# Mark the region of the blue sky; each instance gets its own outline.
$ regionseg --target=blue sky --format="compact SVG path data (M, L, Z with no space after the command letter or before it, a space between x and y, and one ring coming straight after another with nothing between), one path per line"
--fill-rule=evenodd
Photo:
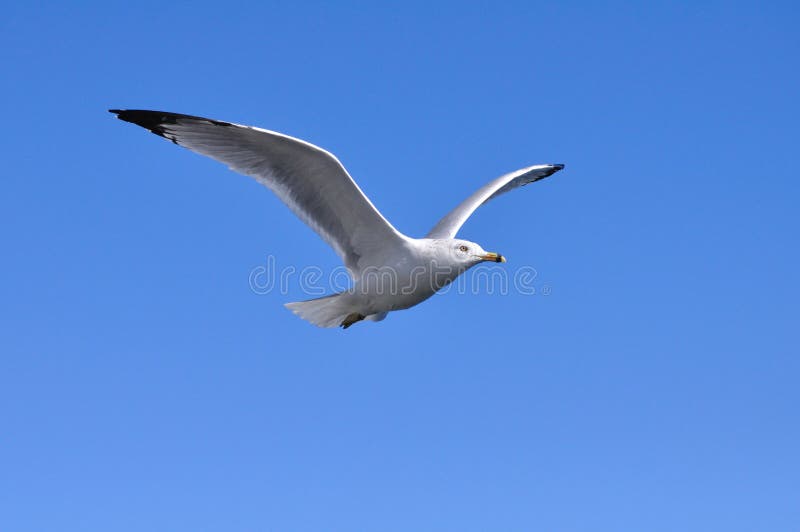
M797 242L800 17L795 3L697 2L643 3L589 2L334 4L86 3L6 6L0 20L5 188L0 200L3 249L0 318L0 530L27 531L531 531L704 531L796 530L800 524L800 461ZM252 181L114 118L106 108L164 109L256 125L301 137L335 152L379 209L404 233L420 237L453 205L491 178L529 164L563 161L564 172L484 206L460 234L510 258L506 268L535 267L537 294L446 294L375 324L359 324L346 331L317 329L291 315L281 304L305 297L295 284L286 293L254 294L248 274L273 255L281 266L335 268L336 255L268 192Z

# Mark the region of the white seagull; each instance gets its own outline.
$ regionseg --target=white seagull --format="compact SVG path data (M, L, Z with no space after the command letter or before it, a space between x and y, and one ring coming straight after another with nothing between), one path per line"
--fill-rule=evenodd
M334 155L310 143L273 131L190 115L148 110L109 110L120 119L140 126L179 145L228 165L230 169L252 177L271 190L302 220L321 236L338 254L352 277L353 287L347 291L312 300L289 303L285 306L302 318L320 327L347 327L361 320L380 321L391 311L406 309L421 303L472 266L485 261L506 262L501 254L486 251L477 243L455 238L459 229L480 205L511 190L547 177L564 168L563 164L534 165L504 175L483 186L440 220L423 239L411 238L396 230L372 204Z

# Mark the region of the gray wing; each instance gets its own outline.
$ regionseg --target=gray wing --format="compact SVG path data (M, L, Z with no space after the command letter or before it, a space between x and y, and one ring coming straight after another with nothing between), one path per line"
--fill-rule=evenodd
M564 168L564 164L547 164L527 167L502 176L492 181L475 192L439 221L427 235L428 238L454 238L461 227L477 208L490 200L511 190L545 178Z
M165 112L137 110L111 110L119 119L136 124L179 145L228 165L232 170L252 177L270 189L303 221L318 233L338 254L353 276L371 262L370 257L380 256L382 250L405 238L384 218L363 193L334 155L312 144L272 131L199 117Z

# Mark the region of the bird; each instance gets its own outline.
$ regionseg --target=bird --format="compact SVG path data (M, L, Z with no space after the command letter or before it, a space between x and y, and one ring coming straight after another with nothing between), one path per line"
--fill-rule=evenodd
M360 321L381 321L391 312L410 308L426 300L470 268L482 262L507 262L502 254L485 251L479 244L455 237L460 228L478 207L507 192L545 178L563 169L564 164L542 164L529 166L501 176L484 185L450 211L422 238L412 238L398 231L376 208L333 154L308 142L274 131L209 118L162 111L110 109L119 119L142 127L178 145L226 164L231 170L252 177L272 191L304 222L329 244L344 263L353 282L348 290L315 299L286 303L285 307L301 318L319 327L346 329Z

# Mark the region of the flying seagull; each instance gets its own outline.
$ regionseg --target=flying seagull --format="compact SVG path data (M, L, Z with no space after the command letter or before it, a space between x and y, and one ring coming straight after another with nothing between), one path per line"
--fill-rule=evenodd
M563 164L534 165L503 175L480 188L440 220L424 238L411 238L396 230L372 204L334 155L305 141L264 129L190 115L148 110L109 110L120 119L140 126L179 145L228 165L230 169L252 177L271 190L303 221L315 231L334 249L346 266L353 281L353 287L346 291L312 300L289 303L285 305L298 316L320 327L348 327L361 320L380 321L391 311L406 309L421 303L472 266L485 261L506 262L501 254L486 251L477 243L455 238L459 229L479 206L504 193L547 177L564 168Z

